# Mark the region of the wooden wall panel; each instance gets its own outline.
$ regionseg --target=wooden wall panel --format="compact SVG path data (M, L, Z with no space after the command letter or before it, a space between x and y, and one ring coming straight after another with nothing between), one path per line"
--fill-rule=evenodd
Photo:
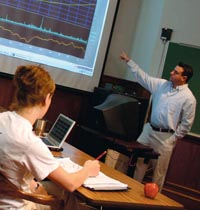
M7 108L8 108L11 102L14 91L13 85L12 84L12 80L11 78L7 78L3 76L4 77L0 77L0 106Z
M78 122L85 118L85 113L88 106L89 101L91 94L79 91L76 91L71 89L58 86L57 85L55 93L53 97L51 105L46 115L45 114L45 118L51 122L54 122L58 115L61 113L65 114ZM14 89L12 83L12 77L9 77L3 74L4 75L0 75L0 106L4 107L8 109L12 99L14 93Z
M175 183L186 187L189 188L195 189L200 191L200 140L193 137L193 141L189 136L178 141L173 154L172 157L166 179L169 182Z

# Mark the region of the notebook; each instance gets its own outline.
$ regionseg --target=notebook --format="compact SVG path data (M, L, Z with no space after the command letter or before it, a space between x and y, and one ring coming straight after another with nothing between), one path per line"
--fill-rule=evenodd
M100 172L98 176L95 177L91 177L87 178L83 184L83 186L91 190L100 191L120 191L127 190L129 189L128 185L110 177L101 172ZM59 158L61 159L57 159L57 160L64 169L69 173L71 173L79 171L79 170L83 167L78 164L74 162L69 158Z
M60 113L55 122L51 128L48 134L44 137L40 137L45 144L50 148L59 149L63 146L62 145L70 133L75 124L75 121L66 116Z

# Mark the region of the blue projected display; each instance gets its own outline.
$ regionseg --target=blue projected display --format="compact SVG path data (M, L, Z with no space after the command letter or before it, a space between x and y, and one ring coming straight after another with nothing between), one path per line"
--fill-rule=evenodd
M99 48L109 2L108 0L26 0L0 0L0 54L39 63L74 72L92 76L93 74Z

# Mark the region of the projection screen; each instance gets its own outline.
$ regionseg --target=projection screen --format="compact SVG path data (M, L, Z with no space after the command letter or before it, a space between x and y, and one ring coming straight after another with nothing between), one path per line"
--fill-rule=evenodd
M91 92L98 85L102 70L107 49L113 22L117 7L118 0L0 0L0 59L1 65L0 72L14 74L16 67L20 65L35 64L41 65L47 69L55 80L56 84L81 90Z

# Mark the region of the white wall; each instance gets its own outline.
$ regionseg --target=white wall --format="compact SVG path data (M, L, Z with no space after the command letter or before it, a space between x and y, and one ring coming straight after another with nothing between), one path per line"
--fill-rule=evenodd
M172 37L170 41L173 42L182 43L191 45L200 46L200 11L199 13L200 4L200 0L121 0L119 11L110 48L107 62L105 67L104 74L110 76L130 80L132 80L132 76L123 62L119 60L119 55L122 48L147 72L153 76L158 76L161 74L165 59L165 56L167 52L168 44L164 45L160 39L161 29L165 27L173 29Z
M172 38L171 37L171 42L187 44L188 45L200 46L200 11L199 13L200 5L200 1L198 0L165 0L165 3L160 27L167 27L173 29ZM162 69L165 61L165 57L164 58L161 67L161 71ZM154 60L157 60L156 55L155 53L154 56ZM151 68L151 72L152 71L154 67L152 64ZM165 50L165 54L166 56L167 51L167 47ZM159 47L158 45L157 45L156 46L157 51Z
M135 38L132 47L131 57L133 58L135 62L139 64L145 71L154 75L156 75L156 72L150 72L151 68L151 65L155 49L155 44L159 41L161 45L160 34L160 23L163 10L163 8L164 0L143 0L139 18L138 21L138 26L137 28ZM156 69L158 69L159 62L156 64L155 62Z
M125 65L120 61L119 57L121 50L124 50L128 52L131 52L133 39L135 34L136 26L139 13L140 12L141 0L121 0L120 3L117 17L110 46L110 48L106 64L104 72L105 75L107 75L119 78L125 78L126 69L126 65Z

